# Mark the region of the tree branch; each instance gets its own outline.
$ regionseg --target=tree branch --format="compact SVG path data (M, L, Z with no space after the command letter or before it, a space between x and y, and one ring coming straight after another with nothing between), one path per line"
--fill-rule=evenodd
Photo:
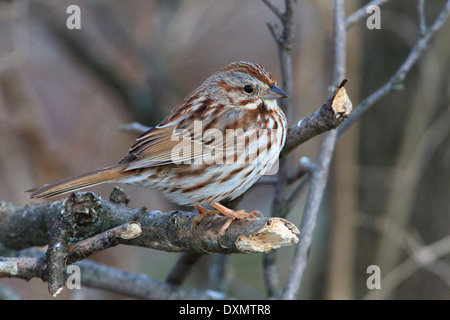
M276 31L277 25L271 21L267 25L278 47L279 64L280 64L282 87L287 93L289 97L280 102L281 107L285 114L288 120L291 119L292 109L293 76L292 73L292 59L291 52L293 36L294 16L294 5L293 0L285 0L285 10L283 12L270 1L263 1L269 8L279 19L282 25L282 29L281 34L277 35ZM271 216L277 216L284 217L288 214L287 195L288 178L290 167L290 159L286 157L279 160L279 167L276 177L274 195L271 207ZM264 273L268 296L273 297L278 296L278 292L279 282L276 261L276 252L264 255L263 260Z
M299 289L308 258L308 253L311 243L317 217L322 198L328 178L328 174L331 161L337 138L337 130L331 130L325 135L322 145L316 168L311 173L311 182L300 227L301 231L300 239L299 243L296 247L288 278L280 299L294 299ZM346 40L344 0L334 0L334 63L333 82L335 83L345 77L346 63L346 53L345 48ZM344 108L351 112L351 104ZM340 88L346 83L344 81ZM336 94L340 91L337 89ZM343 105L339 102L338 105Z
M66 266L67 258L67 253L70 241L70 239L74 232L74 228L73 217L65 205L59 210L57 215L53 218L54 222L50 228L48 244L48 248L46 254L46 266L45 270L46 274L45 277L48 282L49 293L56 297L62 289L64 284L64 270Z
M67 254L69 258L68 264L84 259L96 252L104 250L111 247L117 246L121 241L120 239L128 240L139 237L142 233L141 225L137 222L129 222L120 226L113 228L91 237L77 242L69 246Z
M279 218L259 218L234 221L220 241L227 247L220 246L217 241L218 232L227 218L215 215L206 216L197 226L192 226L193 219L197 217L197 213L181 211L173 211L165 214L159 211L151 211L145 208L135 209L123 204L105 200L90 192L74 192L67 199L45 204L29 205L22 207L17 207L4 202L0 202L0 241L5 247L13 249L20 249L48 244L53 237L60 238L50 232L55 224L59 215L64 212L73 217L73 232L70 236L70 255L66 258L73 261L73 254L85 258L97 248L102 251L106 246L100 248L95 244L111 237L116 235L116 227L132 222L141 226L142 234L130 239L122 236L113 241L107 242L111 245L125 244L145 247L172 252L192 252L239 253L266 252L279 247L296 243L298 231L296 227L286 220ZM103 235L97 235L102 232L110 232ZM75 245L78 241L84 241ZM97 238L87 239L96 236Z
M222 299L231 299L223 293L211 290L202 290L180 286L152 279L144 274L135 274L88 260L75 263L79 267L82 275L80 279L83 286L106 290L130 297L141 299L158 299L162 300L175 299L201 300ZM0 277L13 277L29 280L33 278L40 278L44 281L47 281L44 270L47 268L46 257L43 253L37 250L27 249L25 254L31 255L33 257L0 257ZM69 276L65 272L62 276ZM21 255L23 252L15 252Z
M336 128L342 124L350 115L353 109L351 100L349 98L344 87L347 81L342 81L341 83L332 96L315 112L302 119L295 125L289 128L288 133L284 147L280 154L280 158L285 157L299 145L320 134Z
M281 10L270 0L262 0L266 5L280 20L283 19L283 14Z
M67 265L85 258L98 251L120 244L134 245L173 252L207 253L239 253L268 252L279 247L293 244L297 242L298 229L291 223L281 218L259 218L233 221L221 241L226 247L219 245L217 238L220 229L227 219L217 215L206 216L198 225L192 225L193 219L198 216L196 213L177 211L166 213L144 209L133 209L126 204L129 200L117 186L112 193L110 202L101 198L90 192L74 192L66 199L44 204L36 204L19 207L0 201L0 242L5 248L17 250L37 246L49 245L46 255L38 258L31 257L0 259L0 277L16 277L27 279L38 277L49 283L49 292L55 296L62 290L64 283L64 270ZM179 283L178 277L169 276L170 282Z
M141 299L162 300L199 300L228 299L232 298L220 292L212 290L202 290L191 288L178 286L168 283L152 279L144 274L135 274L87 260L76 263L80 268L83 275L81 281L81 285L102 289L122 294L127 296Z

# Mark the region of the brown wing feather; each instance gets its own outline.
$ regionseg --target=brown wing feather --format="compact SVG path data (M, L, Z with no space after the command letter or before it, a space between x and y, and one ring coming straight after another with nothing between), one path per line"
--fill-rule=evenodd
M141 168L146 168L182 162L186 163L202 155L201 149L193 145L200 143L193 139L193 123L191 123L186 128L187 131L174 131L175 126L154 127L141 137L137 141L130 149L128 154L118 164L128 164L123 171L128 171ZM189 150L185 149L182 151L187 151L180 154L175 154L174 151L177 147L180 148L184 133L187 139L183 143L192 143Z
M117 166L99 169L75 178L68 178L52 182L39 187L33 188L26 191L31 198L47 198L82 189L107 182L110 182L124 178L133 174L132 172L123 172L124 165L117 165Z

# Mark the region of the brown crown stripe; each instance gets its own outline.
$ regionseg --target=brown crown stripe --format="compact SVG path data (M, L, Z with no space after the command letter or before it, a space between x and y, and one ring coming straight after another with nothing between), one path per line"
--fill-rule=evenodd
M236 62L238 63L233 63L225 67L220 70L221 72L228 71L233 71L244 72L261 81L265 83L270 86L276 84L276 82L272 75L267 72L261 65L244 62Z

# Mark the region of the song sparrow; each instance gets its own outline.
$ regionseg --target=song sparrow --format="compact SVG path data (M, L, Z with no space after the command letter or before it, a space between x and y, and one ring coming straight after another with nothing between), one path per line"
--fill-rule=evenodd
M247 62L235 62L226 66L211 76L177 106L162 122L139 137L128 153L118 164L93 171L78 177L61 180L28 190L31 198L45 198L103 183L123 183L158 189L176 204L194 206L200 214L196 222L211 211L201 205L210 204L228 218L219 233L219 240L233 220L255 217L257 211L248 212L230 210L218 202L224 199L234 199L246 191L264 174L272 167L285 143L287 124L285 116L277 103L277 99L288 96L277 87L275 78L259 64ZM233 137L229 139L229 132L235 133Z

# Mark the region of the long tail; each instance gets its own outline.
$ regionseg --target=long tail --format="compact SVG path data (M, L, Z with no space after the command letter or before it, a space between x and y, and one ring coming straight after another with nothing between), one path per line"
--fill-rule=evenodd
M75 178L68 178L49 183L41 186L30 189L24 192L30 193L29 198L48 198L73 191L79 190L88 187L108 182L113 182L126 177L133 175L133 171L122 171L126 167L123 165L116 165L118 166L109 167L96 170Z

